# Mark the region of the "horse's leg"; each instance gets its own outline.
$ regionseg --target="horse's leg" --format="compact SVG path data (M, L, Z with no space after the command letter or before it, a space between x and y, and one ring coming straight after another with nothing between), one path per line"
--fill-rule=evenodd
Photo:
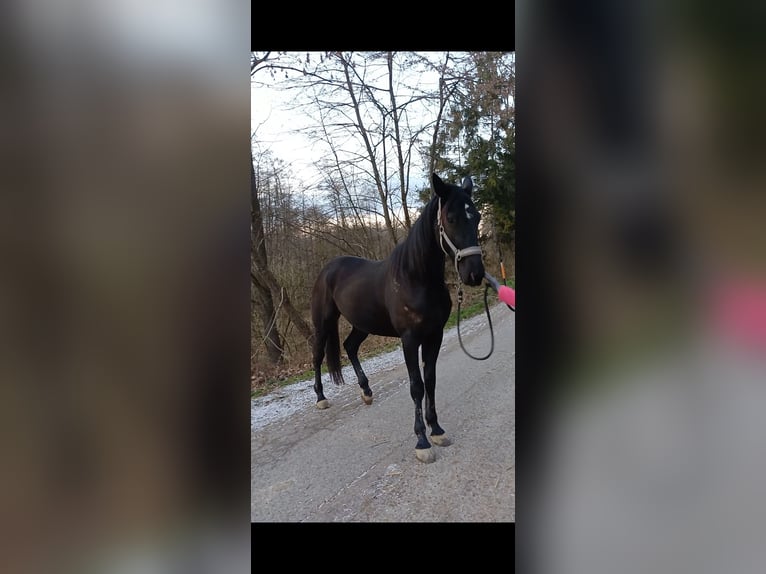
M323 386L321 380L322 376L321 369L325 354L325 347L328 336L327 325L324 321L315 325L315 337L313 349L313 364L315 372L315 382L313 387L317 396L316 408L321 409L327 409L330 405L323 393Z
M423 350L425 394L425 418L427 423L431 428L431 441L435 444L441 446L446 446L450 443L445 432L438 423L435 405L436 365L443 337L443 333L441 330L437 335L423 343Z
M373 401L373 395L369 385L368 379L361 367L358 357L358 351L361 344L369 335L353 326L351 332L345 340L344 345L355 372L358 378L358 383L362 391L361 396L365 404L370 405Z
M422 402L424 395L424 385L420 370L418 352L419 344L413 337L405 335L402 339L404 354L410 380L410 391L415 407L415 418L414 431L417 438L416 451L416 457L421 461L427 463L433 462L435 459L431 446L426 436L426 428L423 420L422 411Z

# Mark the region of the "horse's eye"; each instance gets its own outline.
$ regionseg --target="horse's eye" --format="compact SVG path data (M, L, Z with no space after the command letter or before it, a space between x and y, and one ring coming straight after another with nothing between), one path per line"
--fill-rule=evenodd
M452 224L455 222L455 218L454 215L448 213L447 218L448 223Z

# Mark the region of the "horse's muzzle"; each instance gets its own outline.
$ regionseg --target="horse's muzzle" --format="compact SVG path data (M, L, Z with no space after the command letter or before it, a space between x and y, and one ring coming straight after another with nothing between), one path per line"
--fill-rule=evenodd
M458 270L462 282L469 286L477 286L481 284L483 280L485 272L482 259L480 255L473 255L461 260L458 264Z

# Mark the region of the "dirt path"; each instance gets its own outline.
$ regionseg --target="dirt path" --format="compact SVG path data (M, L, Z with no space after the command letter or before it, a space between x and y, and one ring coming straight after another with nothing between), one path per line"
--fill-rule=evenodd
M383 360L363 365L376 398L369 408L362 403L354 375L345 374L348 385L338 387L326 382L324 391L333 406L324 412L314 408L315 397L310 382L299 383L268 398L254 403L251 448L251 521L515 521L515 315L502 304L491 309L496 341L494 354L486 361L472 361L460 349L454 328L446 333L437 366L436 406L440 421L454 444L436 448L436 462L424 465L415 458L414 411L401 349ZM489 347L489 334L483 314L463 323L460 330L465 344L474 355L484 355Z

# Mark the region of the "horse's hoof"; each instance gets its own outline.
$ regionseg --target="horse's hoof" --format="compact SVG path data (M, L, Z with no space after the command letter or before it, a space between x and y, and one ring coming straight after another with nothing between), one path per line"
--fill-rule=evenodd
M435 456L432 448L420 449L415 448L415 452L417 459L424 463L431 463L435 461Z
M371 396L365 395L363 391L361 394L361 397L363 401L366 405L371 405L373 401L373 397Z
M432 443L439 446L447 446L452 444L446 433L439 435L431 435L430 438Z
M328 400L324 399L319 401L316 404L316 408L321 410L329 408L330 404Z

